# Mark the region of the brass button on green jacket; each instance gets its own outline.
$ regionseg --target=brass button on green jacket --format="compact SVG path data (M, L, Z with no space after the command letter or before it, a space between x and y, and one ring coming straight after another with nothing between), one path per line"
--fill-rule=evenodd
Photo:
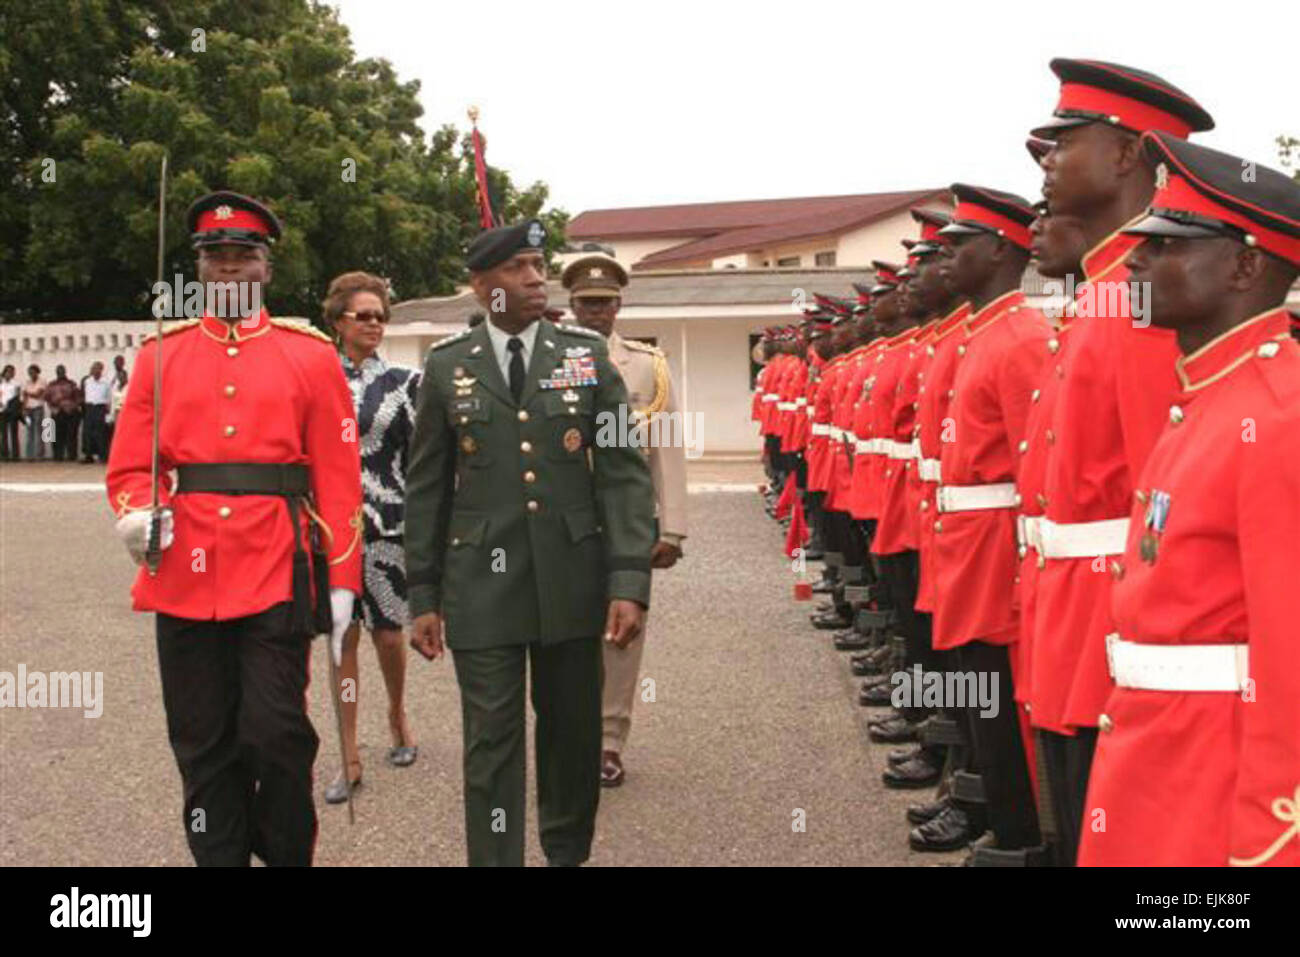
M629 415L627 391L598 333L540 319L519 404L515 402L494 355L485 323L433 346L425 362L407 477L405 541L411 615L440 611L449 648L467 650L538 641L547 644L602 634L609 599L629 599L648 606L651 582L649 556L654 540L654 491L645 458L638 448L617 445L619 416Z

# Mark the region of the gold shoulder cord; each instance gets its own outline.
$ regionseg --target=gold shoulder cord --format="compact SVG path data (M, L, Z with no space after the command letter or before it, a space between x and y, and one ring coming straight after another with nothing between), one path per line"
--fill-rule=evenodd
M668 402L670 379L667 361L661 354L653 354L654 369L655 395L653 400L643 411L646 416L650 417L664 410Z

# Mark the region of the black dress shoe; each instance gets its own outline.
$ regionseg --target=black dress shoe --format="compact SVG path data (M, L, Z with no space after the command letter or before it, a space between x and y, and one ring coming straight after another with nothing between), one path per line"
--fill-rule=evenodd
M942 768L933 764L921 754L895 767L887 768L882 774L882 780L886 787L893 789L916 789L932 787L940 781Z
M832 580L821 579L811 587L814 594L828 594L832 592L835 584Z
M869 726L868 731L869 738L876 743L900 744L918 741L915 728L899 716L896 721L883 722Z
M813 626L820 630L841 630L851 627L852 621L847 617L833 611L825 614L811 616Z
M874 684L870 683L864 684L860 690L858 700L860 705L864 707L881 707L890 705L894 689L893 684L886 678L885 680Z
M824 557L824 552L820 549L809 546L804 550L804 559L811 561L821 561Z
M956 806L949 804L933 818L913 828L909 833L909 845L914 850L924 852L943 852L957 850L968 845L974 836L966 813Z
M933 819L951 805L949 798L946 794L945 796L924 804L911 805L907 808L906 815L908 822L916 827Z
M915 748L904 748L892 749L887 755L887 762L889 766L895 767L907 762L921 753L921 747Z
M851 673L855 676L862 677L871 676L873 673L871 663L861 654L854 654L850 660Z
M838 651L861 651L870 647L870 636L852 631L837 635L833 637L834 648Z

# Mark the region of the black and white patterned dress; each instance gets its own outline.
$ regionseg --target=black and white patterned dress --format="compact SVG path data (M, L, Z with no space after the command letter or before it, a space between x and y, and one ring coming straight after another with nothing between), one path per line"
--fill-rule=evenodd
M341 355L343 370L352 393L361 445L364 550L363 563L363 592L358 610L367 630L404 628L409 622L403 540L406 474L420 375L416 370L388 365L378 356L367 357L358 368L347 356Z

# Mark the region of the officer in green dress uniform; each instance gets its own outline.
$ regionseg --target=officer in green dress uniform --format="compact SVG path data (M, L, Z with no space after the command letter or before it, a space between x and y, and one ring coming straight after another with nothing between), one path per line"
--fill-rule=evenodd
M645 458L618 425L630 415L628 394L599 333L546 320L545 232L540 222L533 220L480 233L467 253L471 284L489 319L433 346L425 362L407 480L406 547L414 648L430 660L451 648L462 699L465 818L470 865L522 865L525 853L525 664L531 667L541 845L550 865L578 865L588 858L598 803L601 750L601 639L623 648L640 634L650 591L650 558L654 537L654 492Z

